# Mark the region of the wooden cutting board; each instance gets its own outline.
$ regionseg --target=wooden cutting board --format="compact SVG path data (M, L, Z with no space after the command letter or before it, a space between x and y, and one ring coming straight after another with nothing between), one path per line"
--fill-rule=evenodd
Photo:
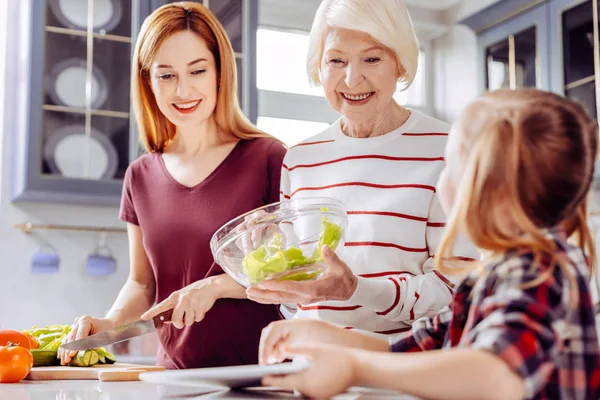
M140 372L155 371L162 371L166 369L160 366L142 365L134 364L116 363L111 365L106 364L89 367L52 366L46 367L33 367L26 378L30 380L89 380L112 381L138 381Z

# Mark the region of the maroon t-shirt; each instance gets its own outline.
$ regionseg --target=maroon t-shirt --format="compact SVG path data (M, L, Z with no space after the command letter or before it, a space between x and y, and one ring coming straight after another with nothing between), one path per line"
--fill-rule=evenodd
M202 183L190 188L179 183L168 173L160 153L151 153L142 156L130 165L125 175L122 202L119 217L125 221L140 226L143 236L143 243L154 273L156 284L156 302L161 302L173 292L201 279L223 273L222 269L214 262L209 245L210 238L223 224L250 210L279 200L280 177L285 148L273 139L259 138L251 140L240 140L220 165ZM279 319L278 308L273 305L262 305L249 300L233 299L219 299L202 321L180 330L169 324L158 328L160 346L156 361L167 368L192 368L249 364L257 363L258 347L261 330L272 321Z

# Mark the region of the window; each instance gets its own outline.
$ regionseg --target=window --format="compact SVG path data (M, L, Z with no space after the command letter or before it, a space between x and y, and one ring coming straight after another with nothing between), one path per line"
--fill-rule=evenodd
M306 72L306 58L308 47L308 32L303 34L264 29L258 29L257 34L257 85L258 89L309 95L325 96L321 87L314 88L310 86Z
M289 147L291 147L302 141L319 133L329 126L329 123L320 122L297 120L280 118L276 118L259 116L257 122L258 128L276 137L285 143Z
M425 106L425 94L424 89L425 85L424 76L424 72L426 69L424 53L422 50L419 55L418 66L417 72L412 84L407 90L401 91L397 90L403 86L398 83L396 92L393 96L396 101L401 105L416 107Z
M306 59L308 47L308 32L304 33L287 32L261 28L257 32L257 86L259 90L265 90L319 96L324 96L323 89L319 87L310 87L306 71ZM424 106L424 72L426 68L424 55L422 51L419 57L419 67L414 81L407 91L396 91L394 97L401 105Z

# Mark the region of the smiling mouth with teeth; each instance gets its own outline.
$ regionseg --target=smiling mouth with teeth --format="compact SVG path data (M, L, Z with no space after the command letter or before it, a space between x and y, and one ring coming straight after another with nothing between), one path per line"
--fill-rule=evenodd
M183 110L189 110L193 108L199 104L200 100L195 100L197 101L192 101L184 103L174 103L173 106L178 109Z
M353 101L361 101L366 99L370 97L375 93L373 92L369 92L367 93L359 94L353 95L355 94L350 94L342 93L342 95L345 99Z

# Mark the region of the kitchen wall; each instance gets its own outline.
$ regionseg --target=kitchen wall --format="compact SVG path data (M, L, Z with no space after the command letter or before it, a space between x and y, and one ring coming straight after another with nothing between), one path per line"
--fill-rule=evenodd
M6 42L11 39L11 33L6 31L8 1L2 0L0 4L0 128L1 179L0 184L0 328L23 329L33 325L60 324L70 324L76 316L84 314L101 315L110 307L127 276L128 258L126 234L109 235L107 241L118 263L116 274L104 278L90 277L85 274L85 261L88 253L92 251L99 241L99 234L75 232L40 232L44 238L58 250L61 260L59 273L51 275L31 275L30 270L30 258L40 243L39 239L24 234L12 227L14 223L30 222L78 225L109 226L123 226L117 219L117 208L43 204L13 204L10 200L10 190L12 171L12 156L13 136L4 129L5 104L10 104L10 99L5 98L5 79L11 79L11 71L6 70Z
M454 121L464 107L479 94L477 77L478 73L476 61L477 57L477 37L470 29L463 25L457 25L448 29L446 33L432 41L432 46L434 65L434 91L434 105L436 116L441 119L450 122Z

